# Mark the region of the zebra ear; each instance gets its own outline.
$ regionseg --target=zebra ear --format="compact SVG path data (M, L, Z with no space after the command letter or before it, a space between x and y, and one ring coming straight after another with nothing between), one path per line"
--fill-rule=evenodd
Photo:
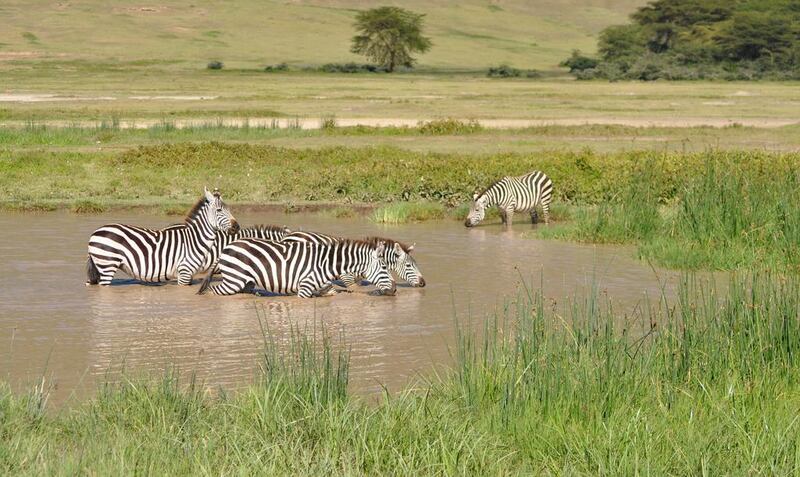
M211 192L206 188L208 187L204 187L204 194L207 201L213 201L214 197Z
M477 201L478 197L478 193L477 192L473 194L473 201Z
M394 245L394 251L397 255L402 256L405 252L402 247L399 243L395 242Z
M376 245L375 254L378 256L382 255L385 250L385 242L381 241L378 241Z
M408 247L407 253L412 253L415 247L415 242Z

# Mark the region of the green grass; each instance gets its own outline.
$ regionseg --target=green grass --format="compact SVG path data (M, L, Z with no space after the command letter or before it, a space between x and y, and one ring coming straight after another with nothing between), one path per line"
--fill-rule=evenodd
M55 127L32 121L20 128L0 128L0 141L6 149L44 149L58 151L81 151L113 148L122 150L133 146L168 143L216 141L274 145L295 148L334 146L353 147L371 145L394 146L417 151L431 152L470 153L577 151L588 148L600 152L627 150L647 150L677 152L699 152L711 149L737 150L758 149L777 151L800 150L800 126L775 128L732 127L728 128L642 128L600 125L578 126L547 126L499 130L474 127L468 122L449 119L415 126L399 127L335 126L319 130L272 127L271 123L244 122L241 128L220 125L222 119L204 121L191 127L177 128L174 121L163 120L145 129L121 129L119 118L109 118L96 127ZM320 123L330 118L320 118Z
M733 275L723 294L713 285L688 277L680 282L676 301L653 297L630 313L620 312L597 292L556 305L524 287L475 333L459 324L454 366L400 393L369 403L348 394L349 364L346 344L327 336L294 332L284 348L267 339L262 378L241 392L212 394L192 380L183 382L173 372L160 379L125 379L102 387L94 399L48 413L46 388L39 387L27 394L12 394L5 386L0 393L0 470L15 475L133 474L208 475L235 474L306 475L534 475L547 474L598 475L793 474L798 472L800 383L797 379L800 363L800 283L795 276Z
M371 219L375 222L389 224L397 224L430 220L444 218L446 214L445 208L439 203L420 202L399 202L380 207L371 214Z
M796 270L800 265L796 244L800 239L799 163L795 160L778 160L771 164L752 163L721 157L711 157L683 182L676 182L672 191L663 190L664 180L659 161L643 162L640 168L619 183L618 195L593 207L578 209L571 223L537 231L536 236L593 242L637 244L640 256L673 268L735 269L768 265L777 267L786 266Z

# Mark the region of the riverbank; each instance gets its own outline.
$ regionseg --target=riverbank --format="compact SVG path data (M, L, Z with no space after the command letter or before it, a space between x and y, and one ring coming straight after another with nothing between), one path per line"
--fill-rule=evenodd
M0 153L0 188L6 192L0 207L25 211L49 210L63 205L81 214L134 206L154 208L168 215L179 214L198 197L201 186L219 187L230 204L280 204L288 211L329 204L330 213L351 216L350 207L362 211L383 223L465 217L472 193L485 187L501 176L545 170L555 184L554 208L558 221L571 224L539 229L538 236L587 242L638 244L641 256L673 268L737 269L759 264L796 267L800 261L793 244L800 242L798 183L800 154L756 151L708 151L701 153L668 153L649 151L598 153L592 151L554 152L546 155L510 153L466 155L418 152L389 147L295 149L270 146L211 142L143 146L120 152L60 152L7 150Z
M796 409L800 401L798 350L800 323L790 318L800 315L800 287L795 277L763 275L734 276L721 287L688 277L681 283L678 302L654 297L629 314L613 309L600 293L555 306L531 289L523 288L479 334L461 331L453 351L456 366L403 392L368 403L347 393L349 357L340 341L296 333L281 347L267 337L261 376L249 389L234 393L209 392L200 383L169 373L161 379L132 378L100 388L95 399L58 410L48 409L46 385L22 395L0 391L2 422L0 466L8 474L167 473L174 475L249 473L292 474L477 474L488 475L562 473L585 475L615 475L641 473L684 475L713 470L727 475L744 472L790 474L797 471Z

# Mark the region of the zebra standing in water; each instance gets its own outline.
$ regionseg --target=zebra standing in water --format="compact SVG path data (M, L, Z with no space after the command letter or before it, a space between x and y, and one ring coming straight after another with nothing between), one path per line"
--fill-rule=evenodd
M384 249L383 258L389 269L393 271L402 279L414 287L425 287L426 283L416 262L411 255L415 245L406 245L388 238L376 237L367 237L365 241L376 244L383 241L386 245ZM282 241L287 242L296 241L301 242L330 244L343 239L319 233L298 231L287 235ZM347 288L355 284L362 277L351 274L346 274L339 277ZM323 291L324 295L336 293L332 289Z
M535 224L538 220L536 206L542 206L545 224L549 223L549 208L552 198L552 182L542 171L535 171L525 175L516 177L507 176L497 181L482 193L474 195L470 211L465 223L465 227L471 227L476 225L484 219L486 207L495 205L499 206L502 222L511 227L513 212L518 211L530 211L531 221Z
M121 269L135 279L146 282L160 282L177 278L179 285L189 285L194 274L203 265L203 260L216 237L215 232L236 233L240 227L216 190L213 194L206 189L203 196L191 210L185 219L185 223L156 230L121 224L111 224L99 228L90 237L88 247L87 272L87 284L109 285L117 270Z
M216 231L216 237L213 245L206 256L202 266L197 273L202 273L209 270L217 261L223 249L231 243L242 238L258 238L275 241L280 241L286 236L292 232L288 227L284 227L265 225L258 225L250 227L240 228L238 232L231 234L220 231ZM218 268L215 267L213 273L218 273Z
M366 276L383 295L395 295L396 286L382 258L385 246L383 242L373 244L361 241L343 239L329 244L301 242L276 242L260 239L248 238L235 241L223 250L218 262L222 280L220 284L209 287L212 276L211 272L206 276L197 294L201 294L208 288L217 295L230 295L240 292L252 292L257 285L271 292L283 294L296 294L302 298L310 298L320 290L328 288L337 277L349 273Z

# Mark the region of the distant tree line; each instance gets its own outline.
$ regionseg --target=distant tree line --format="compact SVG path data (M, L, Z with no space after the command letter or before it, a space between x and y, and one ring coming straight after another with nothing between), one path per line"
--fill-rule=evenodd
M630 24L608 27L601 33L598 43L599 58L588 57L577 51L561 64L581 79L597 78L650 80L663 79L800 79L800 0L656 0L632 13Z

